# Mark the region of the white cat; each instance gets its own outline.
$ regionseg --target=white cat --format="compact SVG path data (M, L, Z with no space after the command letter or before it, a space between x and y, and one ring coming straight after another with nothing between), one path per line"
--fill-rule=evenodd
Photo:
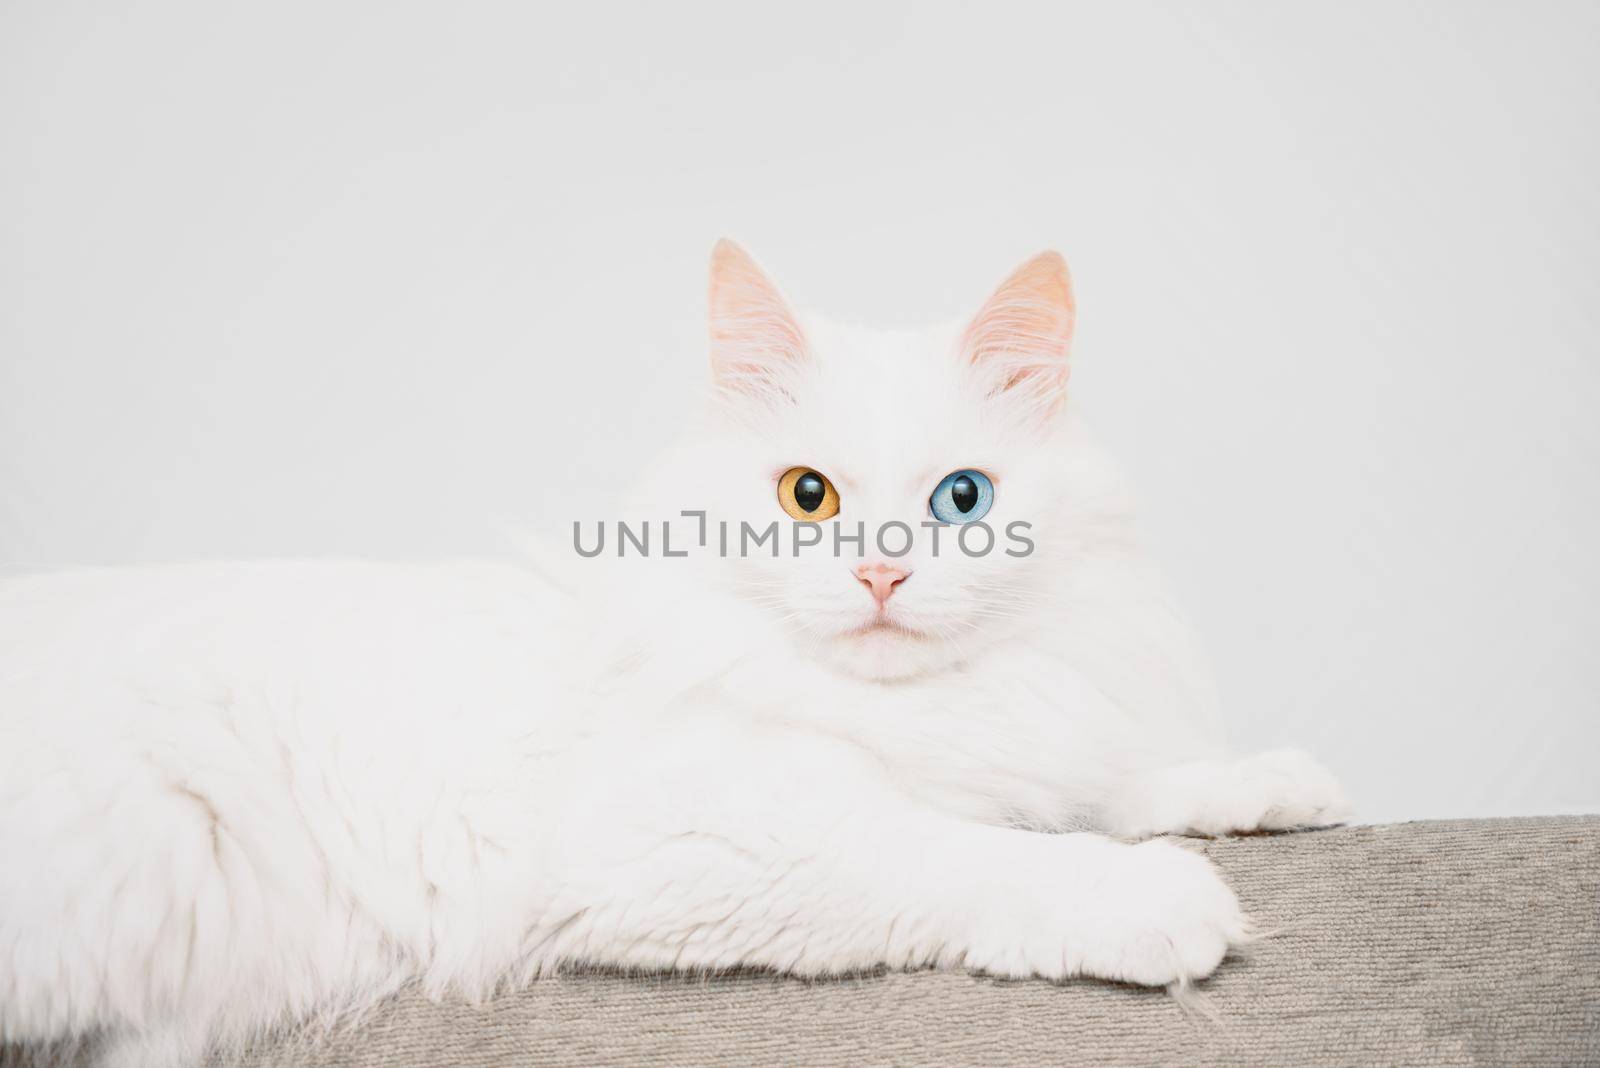
M0 585L0 1041L86 1040L103 1065L181 1065L268 1027L353 1008L410 981L475 997L575 961L653 969L753 966L817 976L876 966L962 968L1009 976L1093 976L1158 986L1203 978L1247 932L1236 899L1204 859L1174 844L1113 839L1331 824L1347 807L1331 775L1297 751L1230 760L1219 752L1206 670L1137 546L1123 483L1087 436L1065 391L1074 308L1064 261L1047 252L1016 271L968 325L924 334L876 333L798 316L744 252L726 241L714 253L710 292L715 399L653 470L627 518L654 525L650 557L615 536L593 560L568 551L541 567L282 563L91 571L14 578ZM741 556L738 538L777 520L780 539Z

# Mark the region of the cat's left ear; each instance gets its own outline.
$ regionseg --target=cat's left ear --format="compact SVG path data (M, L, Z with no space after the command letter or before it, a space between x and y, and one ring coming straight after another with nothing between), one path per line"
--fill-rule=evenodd
M963 334L961 356L979 375L989 396L1021 402L1027 410L1041 416L1049 416L1061 407L1070 370L1069 358L1075 319L1075 303L1068 268L1061 254L1050 250L1033 257L1011 274L993 294Z

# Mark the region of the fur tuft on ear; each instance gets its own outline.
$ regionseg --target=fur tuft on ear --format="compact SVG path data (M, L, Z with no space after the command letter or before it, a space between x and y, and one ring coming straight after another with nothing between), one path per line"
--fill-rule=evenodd
M1047 250L1024 263L996 290L963 334L961 355L983 379L987 395L1020 404L1027 413L1046 418L1061 407L1070 370L1069 355L1075 319L1075 303L1066 263L1059 253Z
M714 249L710 265L709 296L710 355L715 385L722 395L772 402L784 401L791 396L786 384L805 362L807 347L799 322L780 291L743 248L728 239L719 240Z

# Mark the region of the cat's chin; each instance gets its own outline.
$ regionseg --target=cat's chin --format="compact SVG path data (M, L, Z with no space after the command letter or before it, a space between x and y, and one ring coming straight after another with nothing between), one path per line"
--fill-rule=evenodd
M877 681L889 681L910 678L950 665L950 653L944 642L931 634L888 619L879 618L836 635L817 649L819 654L836 668L854 676Z

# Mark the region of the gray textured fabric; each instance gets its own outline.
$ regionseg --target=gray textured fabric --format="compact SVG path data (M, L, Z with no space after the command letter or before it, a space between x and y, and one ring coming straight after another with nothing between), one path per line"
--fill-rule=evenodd
M804 1065L817 1068L869 1065L1215 1064L1219 1065L1518 1064L1600 1064L1600 816L1404 824L1196 843L1223 868L1254 918L1277 934L1228 962L1202 987L1210 1020L1160 993L1091 982L1016 982L928 972L811 983L762 975L704 978L579 975L547 980L478 1008L402 996L382 1006L358 1025L318 1039L280 1038L216 1063L214 1068L391 1068L424 1065Z

